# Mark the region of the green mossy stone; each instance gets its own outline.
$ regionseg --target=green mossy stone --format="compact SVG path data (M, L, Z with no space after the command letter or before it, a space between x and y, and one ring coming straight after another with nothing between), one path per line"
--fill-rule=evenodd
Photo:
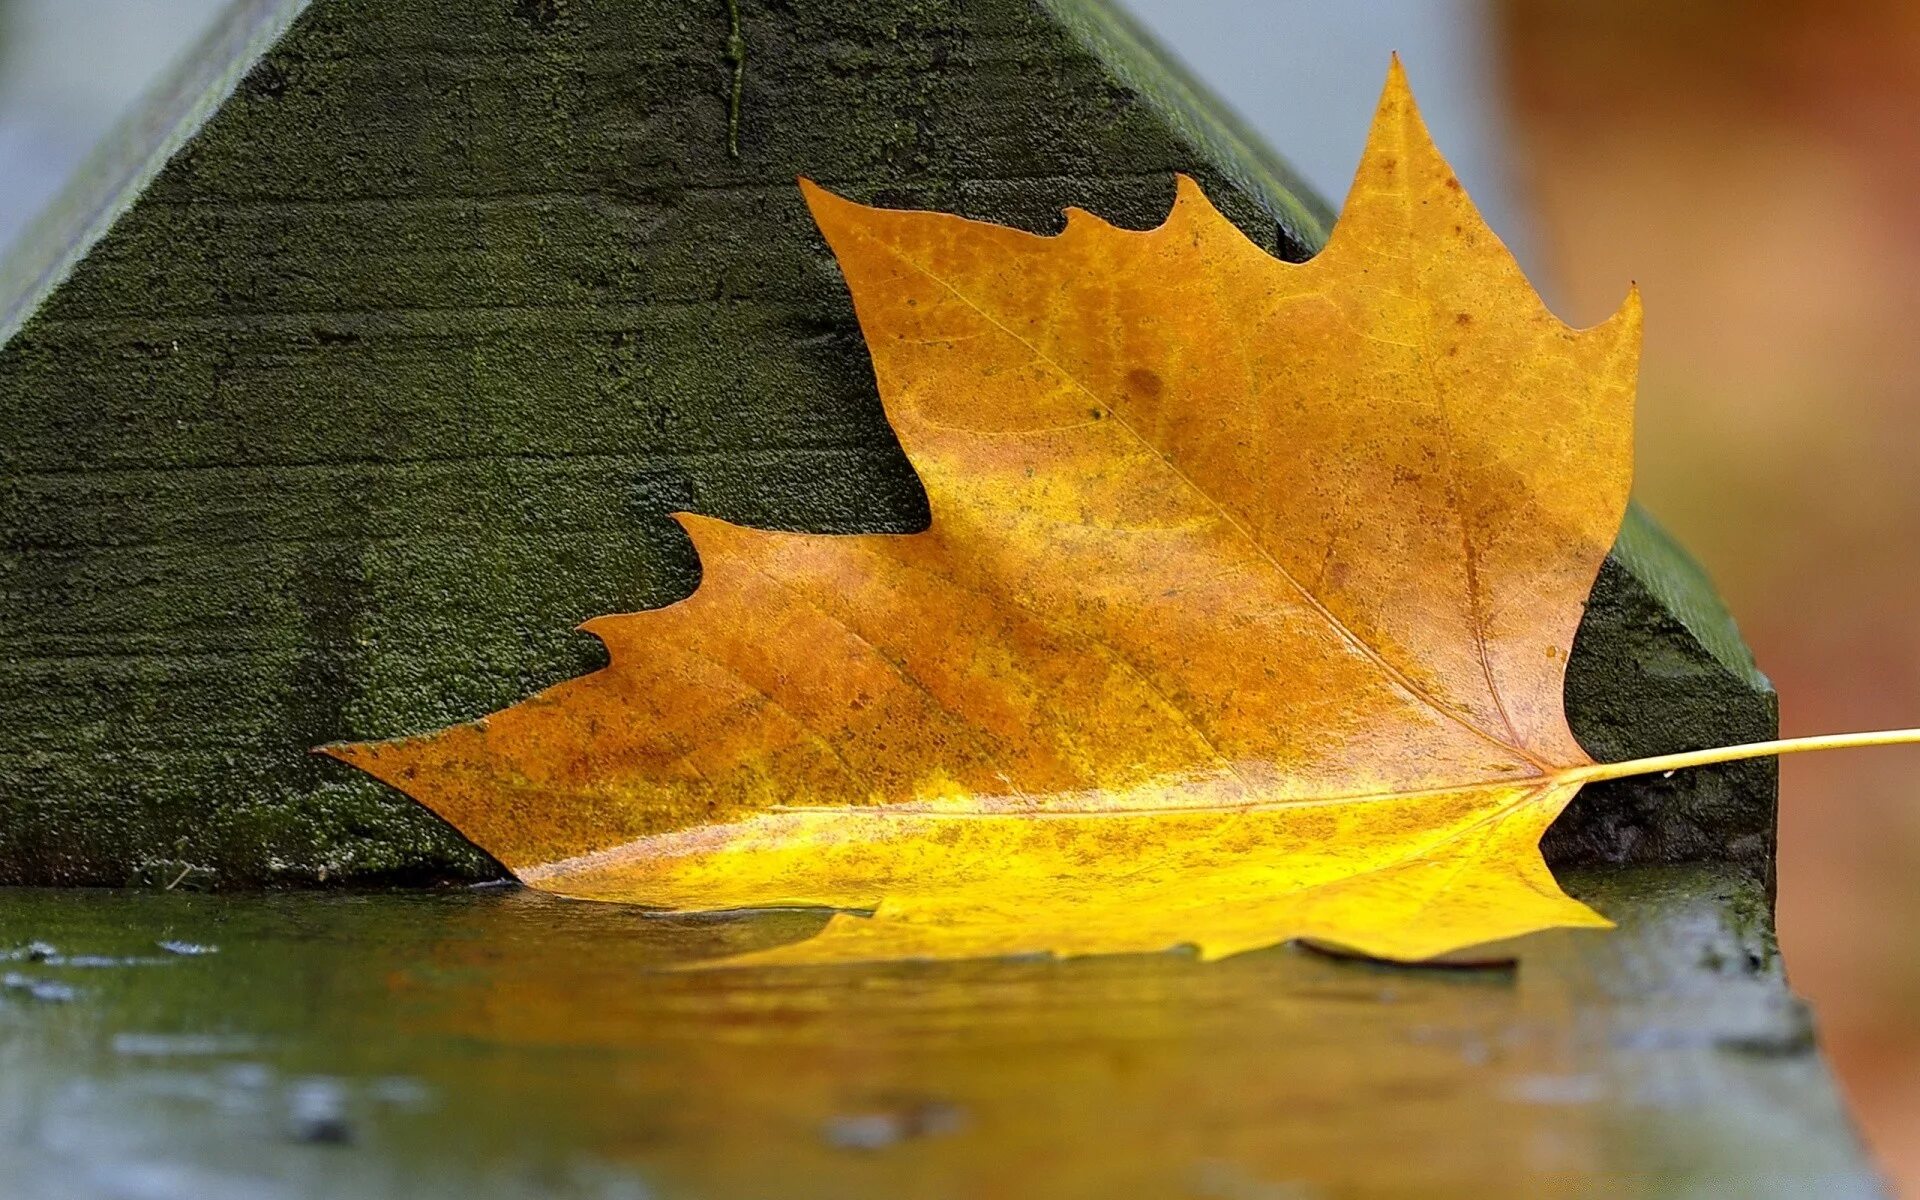
M924 499L884 420L844 287L792 184L801 172L865 201L939 209L1048 232L1069 204L1139 227L1165 215L1176 170L1192 174L1247 233L1285 258L1308 257L1331 224L1328 209L1123 18L1096 0L313 0L250 0L120 132L0 275L0 882L240 883L488 878L499 868L421 808L308 748L329 741L414 733L481 715L601 663L579 621L670 602L696 586L699 564L665 511L678 506L749 524L815 531L910 530L925 518ZM1770 733L1774 699L1697 569L1637 515L1598 589L1569 684L1577 728L1605 758ZM1759 765L1592 790L1551 838L1561 859L1770 858L1771 768Z

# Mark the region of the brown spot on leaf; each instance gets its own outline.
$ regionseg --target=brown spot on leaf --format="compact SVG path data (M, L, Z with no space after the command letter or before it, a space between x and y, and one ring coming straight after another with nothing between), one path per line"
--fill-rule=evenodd
M1163 379L1155 372L1141 368L1129 370L1125 378L1125 385L1129 393L1144 399L1157 399L1164 393L1165 385Z

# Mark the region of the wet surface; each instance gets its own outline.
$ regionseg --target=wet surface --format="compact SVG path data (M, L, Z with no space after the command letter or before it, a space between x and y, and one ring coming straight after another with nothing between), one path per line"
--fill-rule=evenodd
M1481 1194L1873 1193L1800 1007L1787 993L1743 880L1673 867L1573 879L1575 890L1623 923L1621 932L1542 935L1520 944L1519 968L1408 970L1283 948L1207 965L1183 955L713 972L685 969L715 955L806 936L822 922L816 913L678 919L518 892L216 896L160 892L0 890L0 1194L25 1200L375 1197L750 1198L1192 1197L1213 1200L1462 1189Z

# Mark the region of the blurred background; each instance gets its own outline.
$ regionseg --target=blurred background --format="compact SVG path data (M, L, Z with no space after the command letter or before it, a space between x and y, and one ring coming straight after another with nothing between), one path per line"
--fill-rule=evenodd
M1346 191L1390 50L1402 52L1440 145L1557 313L1580 326L1607 316L1631 279L1641 283L1648 317L1640 406L1638 495L1709 567L1780 693L1787 734L1920 724L1920 146L1920 7L1909 0L1217 0L1122 0L1335 201ZM1816 1003L1823 1040L1877 1156L1906 1194L1920 1196L1920 794L1916 754L1888 749L1784 760L1779 919L1794 985ZM125 107L211 20L222 0L0 0L0 247L10 242Z

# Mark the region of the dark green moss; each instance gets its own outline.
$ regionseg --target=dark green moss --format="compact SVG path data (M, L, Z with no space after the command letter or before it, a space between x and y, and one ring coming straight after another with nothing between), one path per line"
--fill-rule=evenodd
M1770 739L1777 733L1777 699L1703 572L1644 512L1634 509L1592 594L1569 667L1566 703L1574 730L1591 755L1606 761ZM1549 833L1544 845L1550 861L1679 861L1724 858L1753 864L1771 886L1777 787L1776 760L1762 759L1656 777L1617 781L1587 787Z
M1268 151L1097 0L875 0L871 2L560 0L317 0L304 10L287 0L250 0L0 279L0 633L0 881L229 883L359 877L479 879L494 865L409 801L307 749L327 741L418 732L488 712L598 664L600 648L572 627L589 616L661 605L692 590L699 566L667 511L682 507L750 524L827 531L910 531L925 520L925 502L884 421L843 286L792 185L802 172L866 201L945 209L1044 232L1073 204L1138 227L1165 215L1176 170L1193 174L1250 236L1293 260L1316 249L1329 219ZM1640 753L1772 720L1764 683L1719 669L1713 646L1738 644L1721 615L1685 616L1658 580L1678 569L1622 557L1605 578L1575 668L1575 721L1597 750ZM1703 772L1653 789L1596 790L1553 843L1574 858L1764 857L1772 813L1764 780Z

